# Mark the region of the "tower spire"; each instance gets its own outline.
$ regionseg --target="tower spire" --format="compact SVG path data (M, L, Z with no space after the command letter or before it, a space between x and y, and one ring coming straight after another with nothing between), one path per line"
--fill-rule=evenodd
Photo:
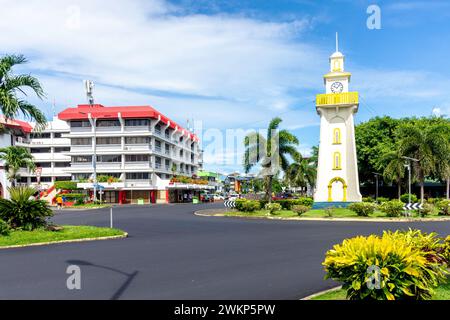
M338 32L336 32L336 52L339 52L339 43L338 36Z

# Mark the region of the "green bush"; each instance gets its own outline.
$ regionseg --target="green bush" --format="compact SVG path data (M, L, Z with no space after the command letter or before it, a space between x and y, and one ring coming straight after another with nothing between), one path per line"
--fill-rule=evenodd
M349 205L348 208L349 209L354 212L359 216L363 216L366 217L375 212L376 206L374 203L366 202L356 202Z
M83 200L87 197L86 196L85 194L77 193L69 193L65 194L60 194L57 196L64 197L65 197L67 201L73 201L75 202L79 200Z
M238 199L237 199L235 203L236 203L236 209L240 211L247 212L253 212L260 209L260 202L256 200Z
M0 219L1 219L9 223L12 228L20 228L26 230L31 230L46 225L46 218L54 215L53 212L49 207L46 201L32 199L32 197L36 192L35 188L25 187L14 187L12 188L8 188L11 200L5 199L0 199Z
M375 199L371 197L363 197L362 200L364 202L372 203L375 202Z
M303 205L308 207L312 207L313 203L314 202L312 198L308 197L304 197L300 198L292 200L294 206L295 205Z
M384 203L379 206L379 209L389 217L398 217L403 211L403 209L404 203L398 200L391 200L389 201Z
M328 207L324 208L324 211L327 217L332 217L334 214L334 210L335 208L331 206L332 207Z
M77 182L71 181L56 181L54 184L54 185L56 189L69 190L77 190Z
M439 215L450 215L450 200L442 200L437 203L437 207L439 211Z
M292 211L298 214L299 216L308 211L312 208L311 207L303 205L295 205L293 206L292 207Z
M403 194L402 196L401 194L400 201L402 201L404 203L408 203L409 201L409 194ZM417 201L418 200L416 195L415 194L411 194L411 203L416 203Z
M84 199L78 198L77 200L76 198L75 205L76 206L80 206L85 204L85 203Z
M282 208L280 204L278 203L268 203L265 205L265 209L269 211L270 214L273 214L278 211L282 210Z
M8 223L1 219L0 220L0 235L3 236L8 236L10 233L10 227Z
M433 204L429 203L424 203L421 210L420 208L418 211L419 215L423 217L428 215L433 214L435 207Z
M385 202L387 202L391 199L384 197L378 197L376 202L379 204L381 204Z
M436 251L439 245L437 239L434 234L427 235L411 230L407 232L384 232L382 236L371 235L367 237L360 236L344 240L342 244L335 245L332 250L327 251L323 264L327 273L326 278L330 278L343 283L343 287L347 292L347 298L351 300L396 300L400 299L421 300L430 299L436 287L446 280L446 264L438 262L434 259L430 259L430 254L434 257L443 257ZM379 280L374 283L371 277L374 269L376 273L375 279Z
M441 198L427 198L429 199L424 200L428 203L436 205L436 204L442 200L444 199Z

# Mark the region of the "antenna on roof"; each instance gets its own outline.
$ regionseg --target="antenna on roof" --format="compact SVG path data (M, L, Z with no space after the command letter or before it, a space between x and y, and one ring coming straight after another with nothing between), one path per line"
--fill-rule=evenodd
M84 84L87 98L88 99L88 103L92 106L94 103L93 91L94 85L93 81L89 80L84 80Z

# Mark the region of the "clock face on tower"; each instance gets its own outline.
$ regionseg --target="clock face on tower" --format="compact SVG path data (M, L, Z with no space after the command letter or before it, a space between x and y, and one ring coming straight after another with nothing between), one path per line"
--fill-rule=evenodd
M332 83L330 88L333 93L341 93L343 90L343 84L340 82L336 82Z

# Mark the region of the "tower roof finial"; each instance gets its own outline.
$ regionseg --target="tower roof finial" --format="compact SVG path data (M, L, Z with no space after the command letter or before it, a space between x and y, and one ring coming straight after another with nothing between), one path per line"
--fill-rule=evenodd
M338 32L336 32L336 52L339 52L339 43L338 36Z

